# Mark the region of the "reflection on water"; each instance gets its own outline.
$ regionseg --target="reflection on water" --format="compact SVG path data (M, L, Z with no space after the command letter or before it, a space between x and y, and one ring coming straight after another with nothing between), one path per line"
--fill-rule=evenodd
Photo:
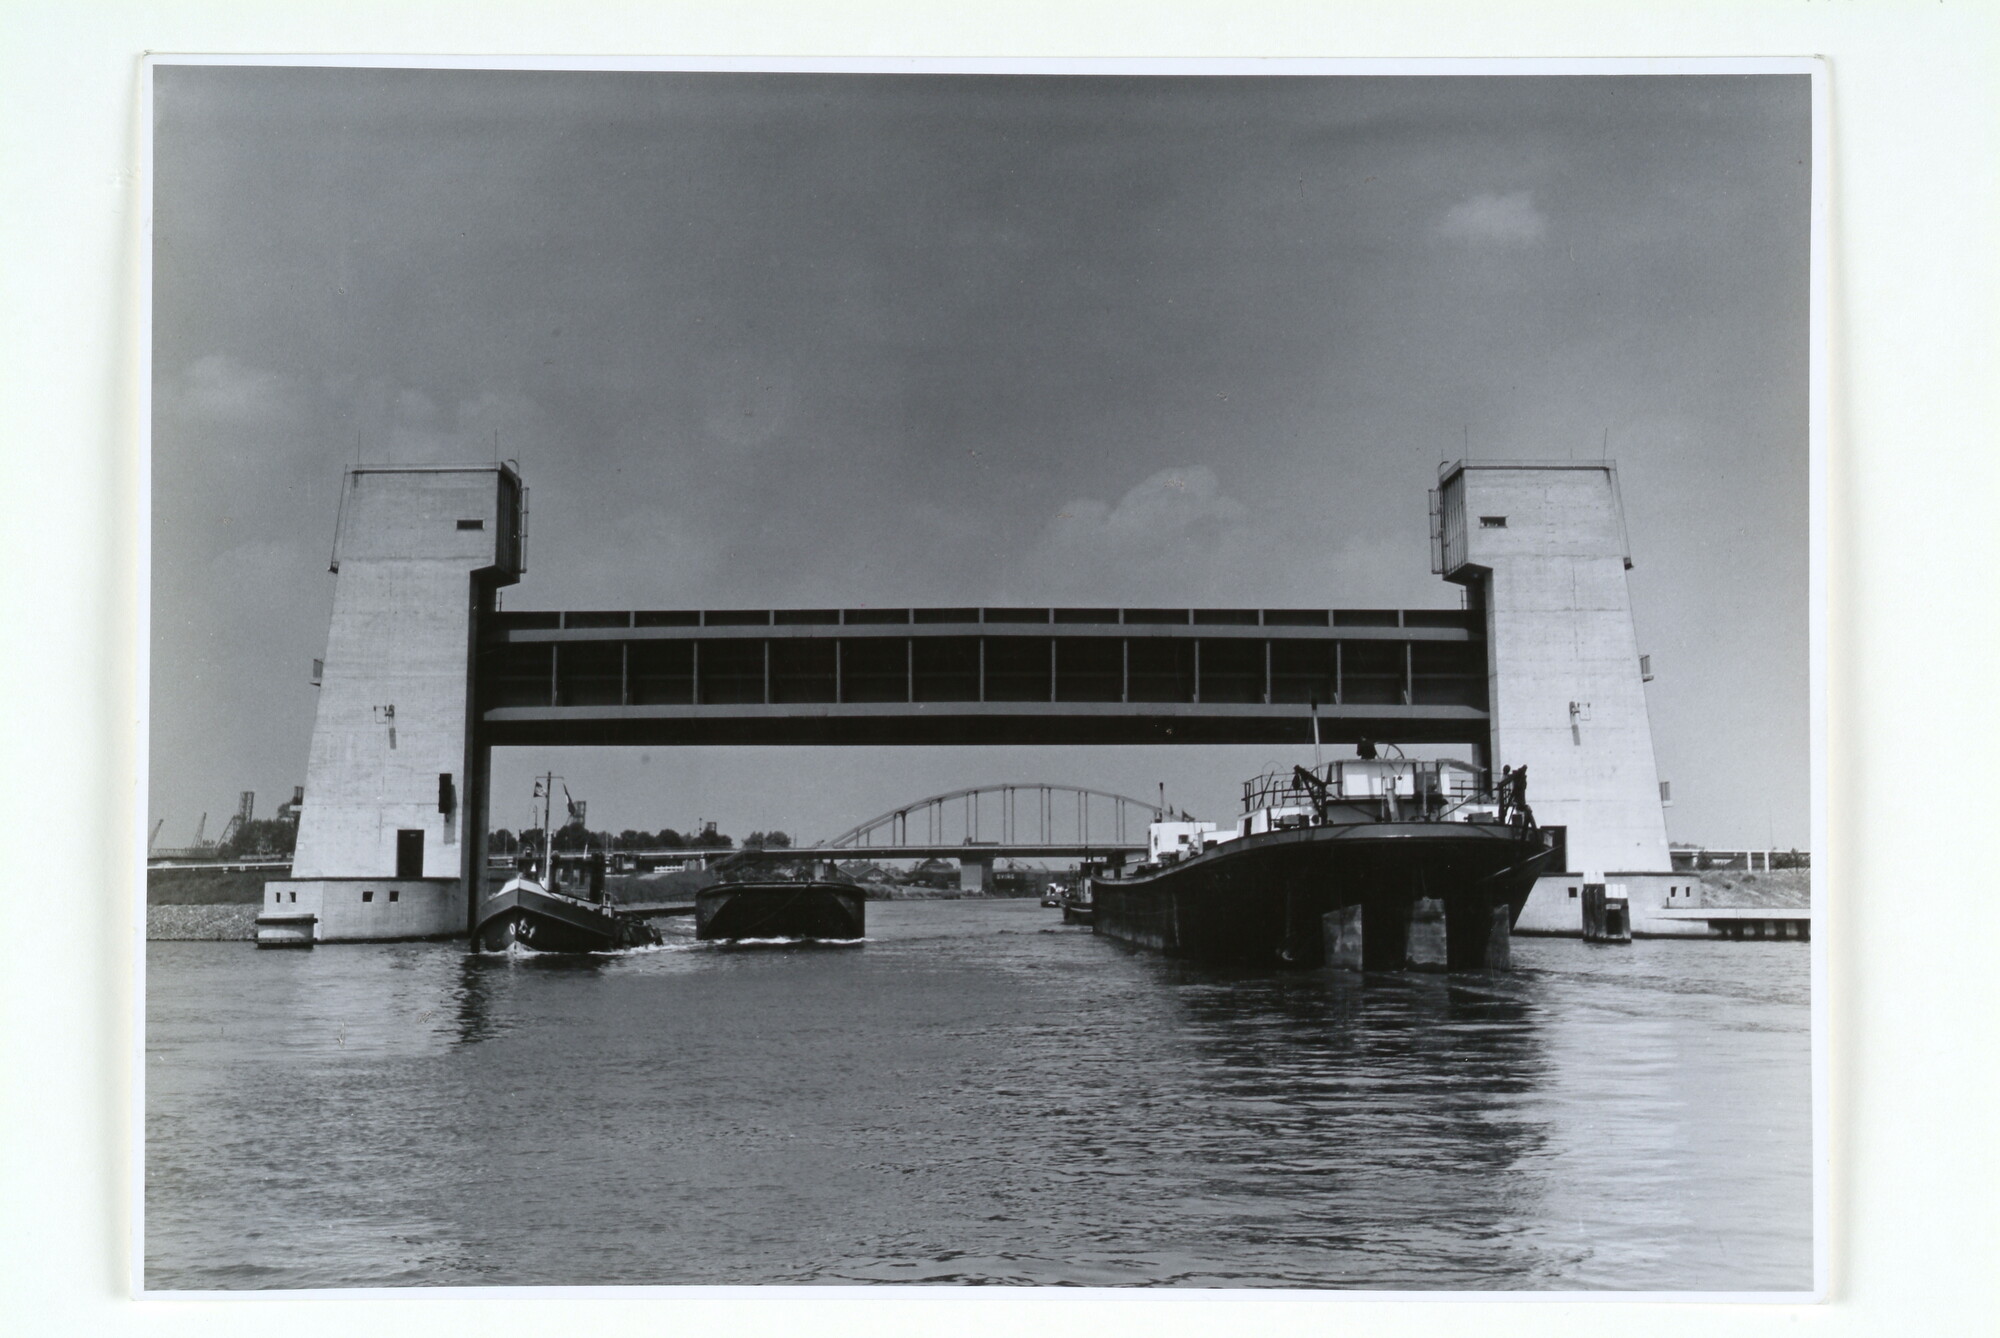
M147 1241L149 1285L174 1288L478 1284L904 1282L1405 1288L1803 1289L1811 1283L1806 953L1799 944L1517 942L1515 973L1435 977L1259 974L1202 968L1120 949L1029 903L877 903L864 945L712 945L672 936L661 947L587 959L466 955L458 945L361 945L269 954L235 944L156 943L149 953Z
M1520 1169L1545 1143L1541 1123L1511 1116L1547 1079L1542 1044L1530 1010L1501 977L1381 976L1329 991L1315 979L1184 979L1179 995L1191 1038L1215 1072L1206 1084L1230 1127L1202 1155L1212 1179L1236 1193L1257 1193L1287 1204L1286 1211L1242 1219L1237 1234L1295 1285L1384 1285L1374 1276L1388 1256L1403 1255L1395 1280L1404 1285L1477 1287L1494 1272L1530 1286L1546 1260L1520 1240L1517 1225L1533 1204L1534 1179ZM1482 1241L1474 1264L1457 1242Z

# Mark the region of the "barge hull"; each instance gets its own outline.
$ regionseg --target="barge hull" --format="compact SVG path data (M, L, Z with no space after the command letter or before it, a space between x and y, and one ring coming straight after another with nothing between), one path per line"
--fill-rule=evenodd
M696 937L702 940L795 938L837 940L860 939L865 933L865 894L852 884L812 882L724 883L699 890L695 899Z
M1482 969L1505 964L1505 937L1552 852L1534 829L1465 823L1379 823L1308 829L1241 838L1158 872L1093 882L1095 932L1137 946L1200 960L1310 967L1325 964L1329 917L1359 907L1363 969Z

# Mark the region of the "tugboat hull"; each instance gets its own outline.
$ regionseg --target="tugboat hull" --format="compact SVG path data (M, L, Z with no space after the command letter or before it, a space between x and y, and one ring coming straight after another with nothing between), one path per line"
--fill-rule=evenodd
M1304 828L1239 838L1157 871L1092 881L1095 932L1175 956L1207 960L1310 967L1325 963L1329 916L1351 925L1348 908L1360 907L1363 965L1368 969L1476 969L1505 964L1505 936L1554 852L1534 827L1464 822L1382 822Z
M696 896L696 938L705 940L795 938L854 940L865 935L865 897L861 889L849 884L814 881L807 882L725 883L702 889Z
M517 878L485 901L475 933L476 946L483 951L504 951L516 945L543 953L582 953L607 952L661 942L660 934L644 921L619 915L610 907L552 894L532 883Z

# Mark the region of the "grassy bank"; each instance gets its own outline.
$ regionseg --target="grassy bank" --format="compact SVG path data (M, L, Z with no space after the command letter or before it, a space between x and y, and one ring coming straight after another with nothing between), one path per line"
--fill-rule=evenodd
M282 870L229 871L177 868L152 868L147 871L147 901L150 906L205 906L259 904L263 899L265 881L286 876Z
M1810 906L1811 871L1802 869L1781 869L1757 873L1712 870L1699 873L1703 908L1805 909Z

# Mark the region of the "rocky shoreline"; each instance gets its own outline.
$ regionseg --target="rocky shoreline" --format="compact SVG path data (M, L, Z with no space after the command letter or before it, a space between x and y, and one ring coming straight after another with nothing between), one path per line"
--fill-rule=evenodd
M260 905L238 903L201 905L152 905L147 908L147 937L149 941L254 941L256 936L255 922L260 910Z

